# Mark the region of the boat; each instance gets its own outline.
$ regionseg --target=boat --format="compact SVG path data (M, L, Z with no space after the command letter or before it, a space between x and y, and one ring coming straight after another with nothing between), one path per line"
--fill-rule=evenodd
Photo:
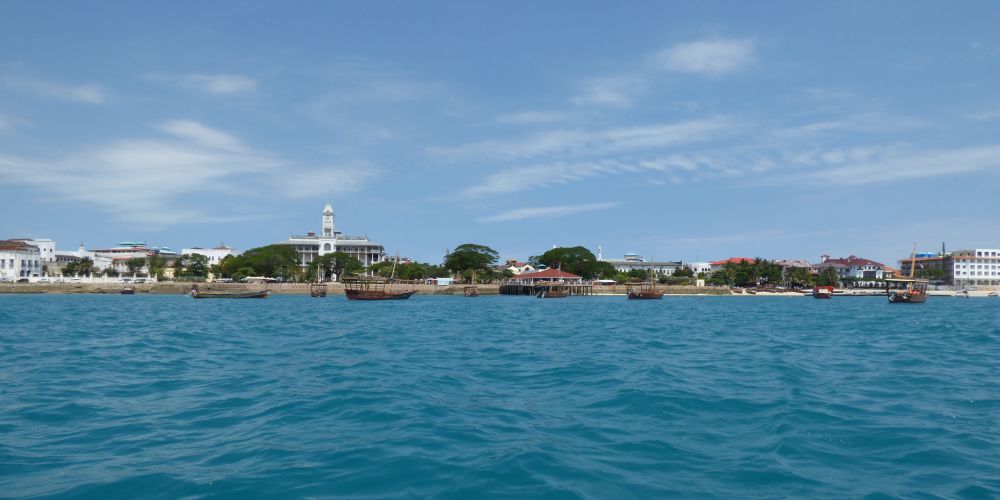
M627 282L627 299L662 299L664 293L658 290L654 281L651 278L644 281Z
M989 292L987 296L990 297L1000 297L1000 293L996 292Z
M134 287L126 286L127 287L123 287L120 291L120 294L125 295L134 295L135 293L135 289Z
M320 283L311 283L310 286L310 296L316 298L323 297L327 297L327 288L326 284Z
M968 290L963 290L955 293L955 297L962 298L970 298L970 296Z
M885 289L889 303L922 303L926 302L928 296L927 291L929 280L915 277L915 270L916 266L915 255L915 251L916 245L914 245L913 255L911 257L910 276L901 278L890 278L885 280Z
M467 297L478 297L479 295L478 287L474 286L466 286L464 289L464 295Z
M192 297L197 299L216 298L232 298L236 299L251 298L264 298L268 297L270 293L270 289L260 290L216 290L200 291L197 287L193 287L190 293Z
M813 288L812 293L813 298L820 299L830 299L834 292L834 286L817 286Z
M345 294L348 300L403 300L409 298L417 292L406 283L395 279L395 269L399 259L397 255L390 278L360 276L344 279Z

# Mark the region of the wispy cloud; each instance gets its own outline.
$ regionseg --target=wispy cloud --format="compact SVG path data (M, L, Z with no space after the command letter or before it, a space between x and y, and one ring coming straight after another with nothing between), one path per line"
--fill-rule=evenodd
M721 76L737 72L751 66L756 60L756 51L755 42L751 39L729 39L718 38L677 44L654 55L650 61L652 66L657 69L713 77Z
M772 132L774 136L785 139L799 139L812 136L825 135L835 133L864 133L869 134L895 132L928 126L927 122L913 117L875 112L868 112L842 117L836 117L831 119L776 129Z
M827 157L829 163L845 162L828 168L821 168L798 178L814 183L852 186L936 177L954 174L982 171L996 174L1000 172L1000 145L985 146L943 150L923 149L901 154L886 155L867 161L854 161L840 157Z
M0 76L0 87L46 99L98 104L106 101L107 97L106 92L102 86L95 84L89 84L67 85L50 82L38 79L10 76Z
M257 81L247 76L235 74L186 74L171 76L158 75L150 77L151 79L172 82L184 88L217 95L231 95L251 92L257 90Z
M587 78L581 82L579 93L572 100L573 104L580 106L593 106L619 108L631 107L634 103L635 97L645 88L645 80L639 75L616 75L591 78Z
M501 115L495 118L496 123L521 125L546 124L565 122L574 119L577 115L573 113L558 111L521 111L523 112L510 113Z
M312 194L353 191L361 188L365 180L374 175L375 168L369 168L360 174L350 167L301 165L268 152L249 148L233 135L190 120L176 120L157 126L167 137L124 139L90 149L47 158L26 158L9 155L0 156L0 176L5 184L25 184L68 200L91 204L123 220L161 226L176 224L184 220L216 215L217 210L202 210L202 204L190 200L189 195L211 193L296 197L304 193Z
M493 222L510 221L539 218L552 218L600 210L604 210L620 206L621 202L608 202L602 203L538 207L522 208L504 212L494 215L480 218L478 221L483 222Z

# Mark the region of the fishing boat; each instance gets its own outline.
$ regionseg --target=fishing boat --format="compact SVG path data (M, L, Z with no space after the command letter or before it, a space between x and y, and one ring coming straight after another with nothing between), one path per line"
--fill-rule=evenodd
M813 288L812 293L813 298L820 299L830 299L834 292L834 286L817 286Z
M989 292L987 296L990 297L1000 297L1000 293L996 292Z
M120 291L120 294L125 295L134 295L135 293L135 289L134 287L126 286L127 287L123 287Z
M310 293L311 297L318 298L327 296L327 288L326 284L322 283L311 283L310 286Z
M396 266L398 262L398 254L389 278L360 276L344 279L345 294L348 300L403 300L409 298L417 292L407 283L399 281L394 278Z
M914 248L910 263L910 273L909 277L885 279L886 284L885 289L889 303L922 303L926 301L928 296L927 291L929 280L915 277L915 270L916 266L915 255L916 244Z
M964 290L955 293L955 297L962 298L970 298L970 294L969 294L968 290Z
M569 288L564 282L552 282L535 286L537 290L536 295L539 298L564 298L569 296Z
M478 297L479 295L478 287L474 286L466 286L464 289L464 295L467 297Z
M651 278L644 281L636 281L627 283L627 299L662 299L664 293L658 290L654 281Z
M196 299L219 298L231 298L235 299L252 298L265 298L269 296L271 290L251 290L247 291L237 290L217 290L201 291L194 287L191 292L191 296Z

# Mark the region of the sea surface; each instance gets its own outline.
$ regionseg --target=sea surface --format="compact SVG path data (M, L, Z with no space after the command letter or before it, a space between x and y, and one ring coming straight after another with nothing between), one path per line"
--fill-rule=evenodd
M336 297L274 296L264 300L194 300L184 296L0 295L0 497L161 498L395 497L504 498L821 497L993 498L1000 494L1000 299L933 297L924 305L888 305L884 298L667 297L659 301L630 301L620 297L416 297L406 301L359 303Z

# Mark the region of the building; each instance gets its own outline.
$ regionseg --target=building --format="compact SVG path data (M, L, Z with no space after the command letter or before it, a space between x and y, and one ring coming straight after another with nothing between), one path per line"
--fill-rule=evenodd
M125 273L129 272L127 263L132 259L137 258L146 261L151 257L157 255L165 259L168 269L181 257L169 247L150 247L144 242L123 241L112 247L92 250L96 266L98 258L105 259L110 259L112 268L119 273ZM145 263L139 272L145 274L149 274Z
M507 281L508 284L515 284L532 285L541 282L565 282L568 284L582 284L582 277L574 274L562 271L558 269L549 268L545 270L531 273L523 273L512 278Z
M208 248L194 247L181 249L181 255L202 255L206 257L209 265L216 265L223 260L227 256L234 255L239 255L239 252L232 248L220 243L218 247Z
M56 261L55 253L56 255L55 242L51 239L41 239L19 238L15 238L10 241L20 241L28 244L34 246L39 249L40 259L43 263L52 262Z
M86 250L82 242L76 251L56 250L55 255L55 261L49 273L51 275L63 275L62 270L65 266L71 262L78 262L84 258L89 258L93 262L93 266L100 271L102 271L112 266L113 262L112 258L105 255L98 256L96 252Z
M916 275L939 280L945 284L961 287L976 286L1000 286L1000 249L970 249L938 254L918 254L913 258L900 259L900 275L909 276L912 265L916 265Z
M724 260L712 261L710 264L710 271L713 273L717 271L722 270L728 264L739 264L745 262L752 264L756 260L752 258L740 257L732 257Z
M373 242L366 236L349 236L335 230L335 215L331 206L328 202L324 208L322 215L322 231L318 234L309 231L305 236L290 236L288 241L278 243L293 246L299 255L300 266L304 269L308 268L317 258L323 255L335 252L344 252L356 258L366 269L373 264L383 261L386 257L383 245Z
M671 276L675 272L677 268L682 267L682 262L678 261L646 261L641 255L634 253L626 253L622 259L608 259L603 261L613 265L616 271L627 273L632 270L641 270L650 271L655 276Z
M841 279L869 280L874 279L882 279L890 277L885 271L887 266L881 263L852 255L846 258L840 258L834 259L827 255L821 256L821 262L813 265L818 273L822 273L825 268L832 268L837 272L837 276Z
M0 281L16 281L23 278L39 277L42 273L42 259L39 248L22 240L0 240Z
M507 270L511 271L515 275L526 273L536 272L536 268L529 263L518 261L515 259L508 259L505 264L498 267L500 271Z
M684 264L684 266L690 268L693 272L696 277L700 274L709 275L712 270L712 266L710 262L689 262Z

